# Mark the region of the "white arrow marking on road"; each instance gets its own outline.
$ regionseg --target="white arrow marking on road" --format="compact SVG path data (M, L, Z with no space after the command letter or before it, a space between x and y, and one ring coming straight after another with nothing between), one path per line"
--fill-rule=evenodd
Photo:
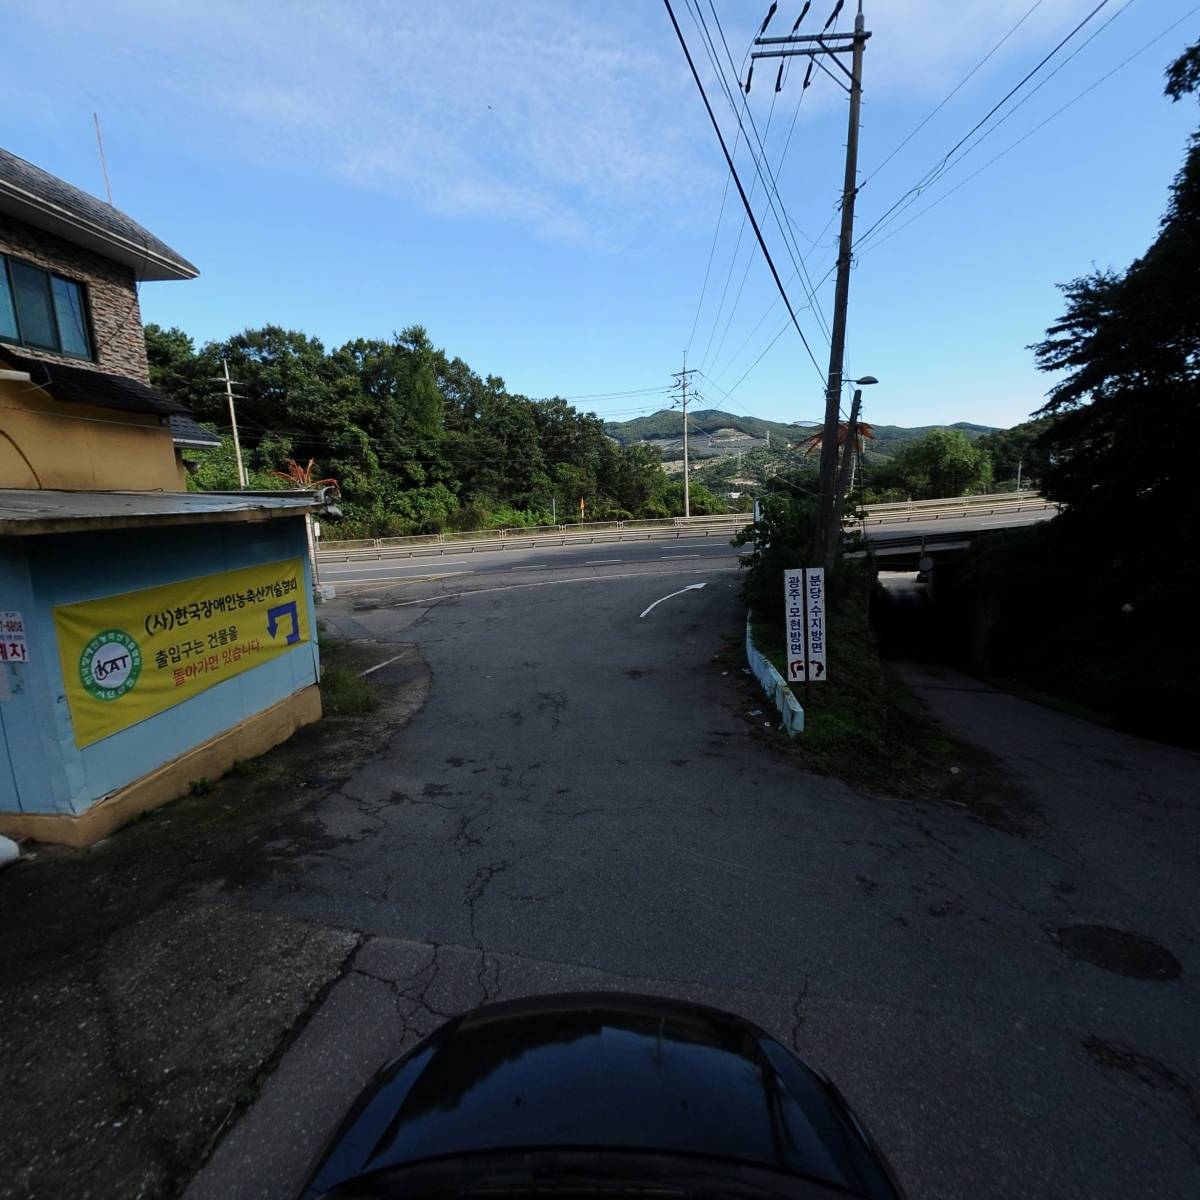
M701 589L707 585L703 582L690 585L678 591L674 592L655 601L649 606L639 615L639 619L643 618L657 606L667 599L683 594L687 591Z

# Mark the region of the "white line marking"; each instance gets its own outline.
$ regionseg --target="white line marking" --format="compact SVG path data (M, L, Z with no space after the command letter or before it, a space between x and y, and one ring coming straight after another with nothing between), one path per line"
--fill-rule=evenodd
M444 565L457 565L475 561L474 559L461 559L445 560L435 557L431 559L426 557L424 561L411 562L407 560L385 559L351 561L325 565L322 569L322 575L340 571L363 570L367 571L384 570L396 570L400 571L421 570L428 572L431 568L437 570Z
M512 570L551 569L545 564L521 564L523 565L511 566L508 568Z
M445 593L408 601L396 602L388 607L400 607L418 604L431 604L441 600L509 590L555 586L562 584L603 582L611 579L642 578L658 574L683 574L688 572L661 570L652 571L580 577L466 590L456 593ZM740 571L738 567L708 568L704 573Z
M425 576L398 575L394 578L412 579L417 578L471 573L469 569L464 569L450 572L442 571L435 568L431 570L428 564L424 568ZM346 572L355 573L356 577L361 574L369 574L384 571L395 571L394 567L386 565L372 567L368 566L342 568ZM337 574L331 575L326 569L322 574L322 578L340 578Z
M596 560L585 560L582 565L591 565L610 564L621 563L625 561L621 559L610 559Z
M667 555L659 556L660 560L691 558L697 558L702 556L698 553L694 554L674 555Z
M359 673L360 678L364 677L389 665L405 657L412 652L410 648L386 660L364 670Z
M706 586L704 582L700 582L688 586L678 591L674 592L655 601L650 605L639 615L639 619L643 618L655 608L659 604L665 600L682 594L687 591L700 589Z
M469 571L459 571L433 574L424 576L414 576L396 577L386 582L389 584L403 584L415 582L435 580L465 574L474 573ZM373 584L378 584L382 582L378 577L361 578L354 578L334 577L330 582L349 585L366 583Z

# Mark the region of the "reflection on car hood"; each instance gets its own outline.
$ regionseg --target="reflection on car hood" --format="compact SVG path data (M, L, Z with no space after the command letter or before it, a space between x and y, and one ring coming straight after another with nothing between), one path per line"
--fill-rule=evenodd
M315 1196L351 1178L440 1158L500 1151L583 1149L707 1156L820 1180L858 1196L890 1198L897 1194L875 1149L830 1083L757 1027L730 1014L681 1002L611 993L536 998L490 1006L451 1021L413 1052L384 1070L364 1093L331 1144L306 1193Z

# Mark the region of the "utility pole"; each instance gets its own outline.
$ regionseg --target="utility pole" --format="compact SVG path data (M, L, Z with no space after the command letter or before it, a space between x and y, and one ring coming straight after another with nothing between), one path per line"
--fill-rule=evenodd
M835 520L836 501L835 488L838 462L837 439L844 359L850 275L852 260L854 210L857 191L857 163L862 83L862 66L865 43L871 35L865 31L861 0L859 2L853 33L806 35L755 39L755 46L777 46L781 48L752 53L752 58L806 56L826 69L818 60L827 56L849 81L841 85L849 92L849 115L836 284L824 422L821 446L819 494L815 557L827 570L833 567L841 540ZM839 56L851 54L852 66L848 71Z
M687 408L689 400L688 387L691 375L695 373L695 369L690 370L686 368L686 349L683 353L683 368L681 372L673 373L672 378L678 381L676 385L680 390L683 420L684 512L685 519L690 516L689 444L688 439Z
M231 378L229 372L227 360L222 358L223 379L231 424L239 485L240 489L244 490L247 485L247 478L243 462L235 410Z
M843 450L835 497L834 515L835 529L840 536L845 499L851 486L851 476L858 439L858 420L860 412L862 396L862 388L855 388L847 428L847 435Z
M1022 473L1022 458L1018 458L1018 464L1016 490L1018 501L1020 497Z

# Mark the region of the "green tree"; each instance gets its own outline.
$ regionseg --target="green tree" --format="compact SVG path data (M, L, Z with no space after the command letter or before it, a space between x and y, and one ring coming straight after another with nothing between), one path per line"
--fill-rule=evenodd
M197 355L192 338L175 326L166 330L153 322L143 327L151 385L157 390L184 405L198 416L217 416L210 402L211 395L216 393L220 385L203 378L201 361Z
M502 377L477 375L466 363L434 347L423 327L411 326L389 339L355 339L331 351L305 333L269 324L199 348L182 330L147 326L147 349L156 386L220 428L228 421L221 387L215 381L224 358L236 383L243 454L252 476L280 468L285 458L316 459L324 473L338 479L351 537L547 522L555 509L562 519L577 519L579 498L585 499L587 519L683 511L654 449L622 445L605 435L603 421L558 399L536 400L509 391ZM192 487L236 487L236 477L224 447L202 463ZM702 512L718 502L700 492L693 495L694 511Z
M1177 448L1194 446L1200 438L1200 176L1200 134L1192 134L1183 164L1171 187L1167 209L1154 244L1124 272L1098 271L1063 285L1067 311L1034 349L1039 367L1063 373L1040 412L1058 418L1039 441L1050 457L1043 490L1068 506L1073 520L1138 543L1185 540L1195 546L1197 504L1190 469ZM1175 100L1200 88L1200 41L1168 69L1167 93Z
M987 451L971 441L960 429L934 429L917 441L905 447L896 457L895 470L912 497L917 498L953 497L985 489L991 480L992 468Z
M1022 486L1037 487L1044 478L1050 462L1049 453L1043 440L1053 423L1053 418L1048 416L1024 422L1010 428L981 436L974 444L987 452L992 462L994 480L999 481L1016 481L1020 469Z

